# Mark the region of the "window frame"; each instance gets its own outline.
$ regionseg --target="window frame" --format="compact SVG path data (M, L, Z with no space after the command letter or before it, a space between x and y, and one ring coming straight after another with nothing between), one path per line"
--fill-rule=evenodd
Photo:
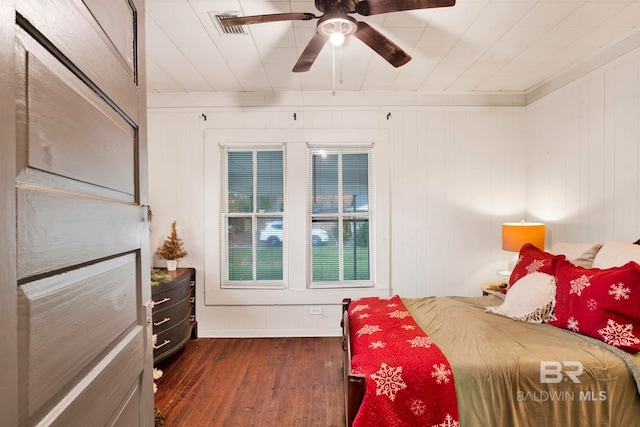
M375 198L374 143L350 143L346 142L342 144L330 143L307 143L307 235L307 288L312 289L336 289L359 288L375 288L375 214L374 210ZM313 281L313 261L312 226L315 218L338 218L338 246L339 280L335 281ZM344 253L343 224L345 218L367 218L369 231L369 279L363 280L344 280ZM313 213L313 156L320 152L339 155L338 164L338 207L337 212L327 213ZM368 173L368 212L344 212L343 205L342 154L362 154L367 153Z
M286 167L287 161L286 144L260 143L234 143L230 144L219 144L221 152L220 159L221 180L220 193L220 232L221 276L220 289L287 289L286 279L288 270L286 213L287 209L287 178ZM257 160L257 152L278 151L282 152L283 198L283 212L262 212L258 211ZM282 280L256 280L257 270L257 256L259 231L258 226L261 218L280 218L282 222ZM253 203L251 212L229 212L228 152L252 152ZM230 269L229 262L229 235L228 222L229 218L246 218L251 217L252 241L252 280L229 280L229 273Z

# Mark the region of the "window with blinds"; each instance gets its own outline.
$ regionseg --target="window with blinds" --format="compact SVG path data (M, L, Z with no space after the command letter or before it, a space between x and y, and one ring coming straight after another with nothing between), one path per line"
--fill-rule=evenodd
M372 222L371 197L373 193L372 176L372 146L368 144L360 146L343 146L339 147L319 146L309 146L308 157L308 180L310 184L308 206L309 223L308 232L310 247L310 287L340 287L373 286L372 261Z
M284 260L283 251L286 235L283 225L284 211L284 151L282 146L247 149L224 147L222 166L224 181L222 208L222 236L224 260L223 265L223 287L246 287L283 286Z

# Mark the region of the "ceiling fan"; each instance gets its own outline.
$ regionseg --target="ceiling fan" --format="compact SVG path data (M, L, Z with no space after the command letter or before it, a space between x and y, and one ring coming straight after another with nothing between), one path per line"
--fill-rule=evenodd
M370 26L365 22L359 21L348 15L355 13L365 16L401 11L454 6L456 0L315 0L315 6L323 15L317 16L312 13L283 13L237 17L220 18L220 23L226 27L281 21L289 21L318 19L316 31L293 68L292 72L305 72L309 70L327 41L331 39L333 45L339 45L346 36L354 35L395 67L400 67L411 60L411 56L385 36Z

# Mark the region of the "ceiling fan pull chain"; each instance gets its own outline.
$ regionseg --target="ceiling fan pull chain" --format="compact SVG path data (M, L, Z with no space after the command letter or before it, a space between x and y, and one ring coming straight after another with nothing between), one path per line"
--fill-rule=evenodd
M332 95L335 95L336 91L335 87L336 73L336 57L335 50L336 52L336 47L332 45Z
M339 60L339 84L342 85L343 83L343 65L342 67L343 61L343 45L340 45Z

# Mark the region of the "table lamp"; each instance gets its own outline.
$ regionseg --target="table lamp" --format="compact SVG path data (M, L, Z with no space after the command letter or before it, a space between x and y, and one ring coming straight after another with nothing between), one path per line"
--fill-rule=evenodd
M498 271L499 275L508 278L516 264L518 259L518 254L523 245L527 243L531 243L539 249L544 250L545 238L545 225L542 223L534 223L522 221L521 222L505 223L502 224L502 249L506 251L516 252L516 254L509 263L507 269Z

